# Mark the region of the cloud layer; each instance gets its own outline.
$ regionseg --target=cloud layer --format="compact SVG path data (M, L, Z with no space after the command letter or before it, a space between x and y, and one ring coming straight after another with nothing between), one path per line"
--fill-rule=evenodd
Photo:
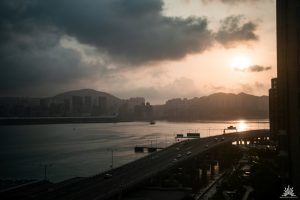
M207 18L179 18L166 17L162 15L163 5L162 0L150 0L146 1L132 0L128 1L124 0L87 0L83 1L79 0L41 1L27 1L6 3L6 8L4 8L7 12L18 13L17 17L7 16L6 21L14 24L19 23L23 24L29 19L35 27L44 28L41 24L48 24L53 26L63 33L76 38L81 43L87 44L95 47L100 51L105 52L117 59L133 63L140 63L170 59L179 59L190 53L198 53L203 51L210 47L213 39L211 32L207 27ZM5 3L2 3L1 7L5 7ZM17 6L16 4L22 4Z
M63 47L60 42L66 36L74 38L80 43L93 47L98 55L107 55L112 63L116 63L121 66L140 66L148 63L180 59L189 54L200 53L213 47L216 40L225 47L229 47L249 41L255 41L258 37L255 33L257 25L252 22L243 22L242 16L231 16L222 21L220 30L216 33L208 28L208 20L204 17L191 17L187 18L173 17L167 17L163 15L163 0L148 0L144 1L136 0L58 0L45 0L41 1L33 0L1 0L0 5L0 64L1 68L0 79L0 90L2 94L14 90L20 90L31 87L44 85L47 89L58 85L78 83L83 80L98 78L105 78L106 74L114 73L115 70L109 70L105 64L91 64L83 61L80 53L74 49Z

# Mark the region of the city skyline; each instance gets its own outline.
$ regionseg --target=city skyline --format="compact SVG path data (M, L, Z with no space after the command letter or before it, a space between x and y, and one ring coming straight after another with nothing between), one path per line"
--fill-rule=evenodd
M0 37L3 42L0 46L1 64L3 71L1 75L1 96L32 96L41 97L51 96L69 90L85 88L91 88L110 93L121 98L140 96L144 97L153 104L163 103L168 99L183 97L189 98L208 95L216 92L247 93L260 96L267 95L270 85L269 80L276 76L276 46L275 1L271 0L257 1L225 1L217 0L204 1L197 0L159 1L103 1L70 1L66 0L54 3L50 1L37 2L33 1L1 1L1 30Z

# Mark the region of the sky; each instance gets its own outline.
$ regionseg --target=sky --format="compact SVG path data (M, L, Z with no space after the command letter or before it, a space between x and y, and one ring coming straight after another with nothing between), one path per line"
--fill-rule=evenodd
M120 98L143 97L152 104L162 104L167 100L173 98L190 98L204 96L218 92L233 93L243 92L259 96L268 94L271 78L276 77L276 25L275 0L83 0L0 0L0 96L15 96L48 97L70 90L89 88L110 93Z

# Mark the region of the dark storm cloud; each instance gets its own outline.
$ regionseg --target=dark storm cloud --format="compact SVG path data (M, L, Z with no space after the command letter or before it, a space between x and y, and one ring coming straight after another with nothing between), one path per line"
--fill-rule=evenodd
M257 26L256 24L250 21L242 24L243 18L242 14L237 16L230 16L221 21L221 26L219 30L216 34L216 40L224 46L228 48L244 42L256 40L258 40L258 36L255 33Z
M64 48L60 45L60 40L64 33L58 27L44 19L41 18L37 11L33 11L31 7L37 3L34 1L0 1L0 66L0 95L15 95L14 90L26 95L25 89L27 93L43 86L42 90L50 90L54 87L70 84L77 82L87 77L92 78L96 70L99 71L96 67L82 62L80 54L75 50Z
M261 72L271 70L272 67L270 66L268 66L264 67L266 66L257 65L253 65L251 66L250 66L244 69L241 69L235 68L236 71L247 72Z
M201 52L210 47L213 40L211 33L207 28L207 20L204 18L186 18L188 19L166 17L162 15L163 4L161 0L151 0L147 1L133 0L128 1L124 0L84 0L62 0L58 1L37 1L31 4L27 3L21 15L24 15L35 20L54 25L67 34L76 38L79 42L96 47L100 51L104 51L115 58L132 63L142 63L150 61L156 61L168 59L178 59L183 57L189 53Z
M79 42L93 46L113 56L122 60L126 60L132 63L140 63L170 59L179 59L190 53L198 53L210 48L214 40L212 32L207 27L207 20L203 18L190 17L190 18L168 17L162 16L163 4L161 0L151 0L147 1L133 0L128 1L124 0L87 0L83 1L79 0L41 1L4 1L5 6L1 5L6 12L3 12L8 23L12 21L21 24L27 20L40 28L45 24L54 26L63 32L76 38ZM252 23L240 24L239 17L230 17L223 21L223 25L220 31L216 34L216 39L223 44L228 45L234 41L241 42L245 40L258 39L254 33L256 25ZM15 16L9 13L17 13Z
M208 29L208 22L206 18L192 17L186 18L162 16L163 4L161 0L142 1L138 0L51 0L1 0L0 5L0 64L1 68L0 79L0 88L2 92L19 88L30 87L34 85L51 85L51 83L62 84L77 82L99 75L107 73L105 66L95 66L83 62L78 51L61 47L60 40L66 35L76 38L80 43L95 47L97 51L109 56L113 62L118 62L126 66L137 66L149 62L179 59L191 53L200 53L212 47L215 41L215 36L218 41L227 47L236 42L241 42L258 39L254 33L256 25L250 22L243 24L234 18L229 18L224 21L221 30L216 34Z
M20 87L25 88L34 87L37 85L44 84L49 86L60 83L68 83L82 78L93 74L91 70L80 61L80 56L77 52L57 46L51 48L43 49L43 51L29 49L26 47L13 46L9 45L4 49L0 49L0 55L6 55L1 58L0 89L1 91L6 92Z

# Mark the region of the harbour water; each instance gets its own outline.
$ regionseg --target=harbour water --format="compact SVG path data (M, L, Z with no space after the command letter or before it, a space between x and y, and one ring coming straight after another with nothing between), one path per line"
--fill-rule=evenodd
M269 124L268 120L252 121L237 120L239 121L215 121L181 122L171 122L159 121L152 125L146 122L135 122L91 124L63 124L41 125L15 126L0 126L0 179L44 179L44 166L47 165L47 178L51 181L56 182L75 177L84 177L93 175L124 164L147 155L147 153L134 153L134 147L137 145L143 145L165 147L174 143L176 134L191 132L198 132L204 137L223 134L223 129L229 126L235 126L237 131L241 131L257 129L269 129Z

